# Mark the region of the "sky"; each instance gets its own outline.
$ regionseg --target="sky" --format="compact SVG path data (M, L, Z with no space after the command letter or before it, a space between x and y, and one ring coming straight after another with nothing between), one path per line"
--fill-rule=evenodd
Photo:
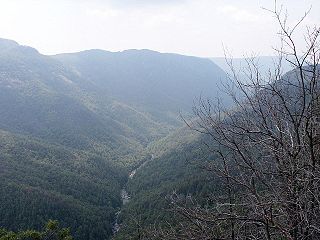
M88 49L102 49L110 51L122 51L128 49L149 49L162 52L166 52L203 57L218 57L224 55L224 49L228 49L229 53L235 57L240 57L253 54L258 55L274 55L273 47L279 47L279 39L277 33L279 28L272 14L262 8L274 9L274 0L0 0L0 38L12 39L23 45L27 45L35 48L44 54L54 54L66 52L75 52ZM295 36L298 42L303 46L303 29L307 26L320 25L320 0L278 0L278 6L282 5L288 12L288 23L293 24L312 6L310 13Z

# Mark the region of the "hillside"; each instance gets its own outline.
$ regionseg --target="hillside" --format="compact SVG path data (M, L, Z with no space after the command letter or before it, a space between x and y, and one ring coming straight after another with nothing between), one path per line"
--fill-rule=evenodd
M201 94L206 93L214 98L216 85L224 76L224 72L209 60L172 54L165 54L144 50L133 50L115 53L98 50L92 50L78 53L53 56L42 55L36 50L10 40L0 39L0 134L1 142L0 157L1 205L0 212L1 218L0 225L14 231L27 228L39 229L49 218L59 220L62 226L70 226L76 239L93 239L110 238L115 214L121 204L120 192L127 179L129 171L135 166L143 162L150 146L182 125L179 119L179 111L186 112L191 110L193 100Z
M217 87L225 78L225 73L208 59L204 59L173 54L165 54L147 50L129 50L121 52L110 52L99 50L90 50L78 53L57 55L53 57L70 67L73 71L86 80L86 83L91 84L97 87L107 95L113 97L126 104L133 106L140 111L147 113L149 117L155 121L175 126L182 125L177 115L178 111L189 112L193 105L193 101L201 95L207 97L216 97L219 91Z
M180 219L174 213L170 211L172 203L170 199L172 194L176 194L182 198L188 196L200 205L207 204L209 199L213 199L214 194L221 189L214 175L205 169L208 162L213 161L218 158L204 145L204 142L208 143L209 139L200 135L185 127L174 132L165 138L158 141L151 145L147 150L149 153L154 155L154 159L146 163L143 167L139 168L133 178L129 180L127 188L131 197L129 203L125 205L120 215L121 225L120 231L115 237L115 239L137 239L140 234L150 227L157 227L161 226L166 227L170 224L175 225Z
M49 219L60 219L64 226L72 227L75 239L97 239L111 234L110 222L113 221L115 210L121 203L118 198L121 183L125 181L123 172L115 168L104 158L81 151L75 151L64 147L45 144L40 140L36 140L21 136L16 136L0 130L0 182L0 209L1 215L0 226L13 230L28 229L32 227L38 229Z
M153 138L158 137L167 132L167 127L153 121L141 113L103 93L92 92L90 84L86 86L81 85L84 80L77 76L58 61L40 54L34 49L18 45L14 45L0 55L1 74L0 95L0 127L5 130L41 138L45 141L60 144L81 150L87 150L99 153L111 158L119 152L125 155L130 154L146 145ZM140 131L143 125L145 130Z
M183 222L181 216L173 211L173 203L172 196L184 200L180 206L187 206L186 202L192 202L196 209L189 221L198 224L206 224L206 217L213 216L215 210L220 211L219 205L221 201L226 201L227 191L226 178L212 169L222 163L221 156L217 155L217 149L230 158L226 160L227 166L231 176L237 176L241 170L237 163L236 155L230 153L225 145L219 145L209 134L217 134L213 129L220 124L211 119L215 119L207 106L206 110L202 109L205 113L200 114L201 118L198 123L206 124L207 129L197 125L197 120L193 121L197 129L205 134L193 131L186 127L181 128L148 146L145 151L154 157L138 169L131 180L130 178L126 188L131 197L129 203L124 206L119 218L121 229L114 239L149 239L143 234L151 229L155 231L168 228L179 229ZM300 106L298 101L300 95L298 70L295 69L284 74L282 78L272 83L273 87L281 92L282 96L289 101L295 101L295 105L288 105L288 110L295 112ZM260 123L253 110L249 108L240 108L230 111L228 117L221 121L230 126L230 132L224 134L234 133L239 139L233 138L240 142L245 141L243 137L245 133L241 132L244 128L236 128L237 120L241 123L245 122L250 127ZM250 150L252 164L262 165L263 170L268 167L264 165L265 161L261 156L261 145L247 145L242 148ZM310 73L313 69L319 75L319 67L305 66L305 83L308 84L313 80ZM280 103L273 100L273 95L261 88L258 94L269 97L266 105L271 108L272 104L276 106ZM235 199L241 199L245 190L241 184L233 183L238 187L233 188ZM208 211L210 215L197 215L199 208L204 212ZM315 116L319 115L317 100L315 107ZM267 166L271 169L277 164L273 163ZM203 231L210 231L212 226L208 224L207 229ZM179 230L175 238L171 239L179 239ZM276 178L270 174L267 179ZM244 196L244 200L250 193L246 192ZM262 136L255 141L261 142ZM268 111L267 106L261 111ZM286 162L282 168L287 169ZM222 226L223 232L228 232ZM183 239L190 239L185 235ZM213 226L215 217L211 222ZM239 179L247 175L243 174ZM241 213L243 205L239 209ZM240 133L235 130L241 129ZM246 150L242 150L247 154Z

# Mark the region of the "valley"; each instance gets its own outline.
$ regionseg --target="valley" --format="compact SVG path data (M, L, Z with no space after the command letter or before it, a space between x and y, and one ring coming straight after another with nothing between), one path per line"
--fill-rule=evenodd
M258 202L253 210L246 203L249 195L256 202L258 193L272 199L279 196L277 189L268 184L282 184L283 176L273 174L277 166L282 171L287 171L287 159L277 156L279 152L295 162L298 171L308 165L299 165L301 160L308 162L312 158L301 156L300 147L292 147L295 140L292 132L287 136L268 120L275 113L285 130L289 120L297 124L305 123L310 131L317 131L316 122L310 127L302 120L315 121L318 111L318 98L297 98L300 90L298 73L308 83L317 78L318 67L308 66L285 73L278 79L265 85L243 85L243 77L254 75L239 75L238 90L229 97L218 91L228 79L228 75L211 60L174 54L160 53L148 50L129 50L121 52L94 50L50 56L43 55L33 48L22 46L12 40L0 39L0 217L0 234L38 234L61 234L81 240L110 239L114 240L135 239L192 239L196 236L225 236L230 239L228 228L242 228L241 222L257 213L252 211L263 206ZM269 151L280 146L269 140L270 135L290 150L276 149L274 159ZM303 148L318 142L316 135ZM305 111L308 100L313 107L311 113ZM260 225L252 224L250 231L260 230ZM240 92L248 101L236 100ZM301 119L292 116L302 110ZM21 232L21 229L33 229L37 232ZM238 106L228 110L232 101ZM218 98L218 106L209 100ZM287 98L292 101L290 106L286 105ZM266 127L268 132L259 132ZM307 166L303 171L311 171ZM317 92L316 86L311 95Z
M0 216L0 226L12 231L31 228L39 230L51 219L59 221L62 227L69 227L71 235L80 240L110 239L114 240L135 239L148 239L155 229L167 229L189 223L182 216L175 213L178 204L195 205L197 209L211 209L217 202L216 197L225 191L225 184L217 174L213 174L211 164L221 164L221 155L209 148L217 144L211 135L189 129L196 127L196 123L187 126L185 121L214 120L200 114L207 114L208 108L197 113L199 118L194 118L192 105L206 107L206 99L221 98L223 106L230 106L231 99L218 92L228 75L209 59L170 54L164 54L148 50L129 50L115 53L99 50L94 50L50 56L42 55L36 50L10 40L0 39ZM289 72L283 78L294 79L295 72ZM278 81L280 86L286 82Z
M128 176L128 181L121 190L120 195L121 200L122 202L122 206L121 206L119 211L116 212L115 216L115 220L113 224L113 234L115 235L120 229L119 218L120 213L121 215L121 208L123 207L130 202L130 198L131 198L127 190L127 186L130 180L131 182L132 180L137 172L137 171L141 171L142 168L149 162L153 160L154 160L154 156L152 153L150 159L145 161L139 166L130 172Z
M123 221L126 210L133 201L135 193L132 187L139 175L162 154L162 150L153 152L152 148L158 148L158 142L185 125L179 115L188 115L192 110L193 101L201 95L216 96L217 86L226 74L210 60L173 54L164 54L148 50L131 50L115 53L99 50L89 50L84 52L49 56L43 55L33 48L22 46L12 40L0 39L0 131L1 143L0 160L1 199L0 214L7 217L0 219L0 226L13 231L25 228L39 229L50 219L56 219L64 226L71 228L72 234L76 239L110 239L116 227L120 238L122 229L114 225L127 226ZM14 202L14 208L8 207Z
M0 240L320 240L320 52L320 0L291 1L279 0L272 1L152 0L58 0L0 0Z

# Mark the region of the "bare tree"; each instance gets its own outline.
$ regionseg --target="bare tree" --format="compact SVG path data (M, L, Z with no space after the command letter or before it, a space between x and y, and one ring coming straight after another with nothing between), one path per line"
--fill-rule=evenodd
M194 109L197 121L187 124L192 128L201 133L208 135L213 141L206 144L219 156L219 160L211 162L206 166L208 170L219 176L225 187L225 193L217 197L215 206L206 208L190 204L186 207L176 195L171 199L175 204L175 211L186 219L179 226L150 232L154 239L285 239L293 240L320 239L320 112L320 88L319 83L320 77L319 64L320 52L318 39L320 32L319 28L308 28L305 37L305 49L299 50L293 35L308 14L307 12L291 29L287 24L287 15L275 5L275 10L269 10L275 17L280 27L281 48L276 50L279 56L279 60L274 71L269 71L267 76L263 75L255 58L247 59L247 64L241 75L241 80L230 59L229 64L232 73L230 77L231 83L226 86L234 104L233 109L225 108L219 103L201 99ZM289 61L294 69L288 73L282 74L282 61Z

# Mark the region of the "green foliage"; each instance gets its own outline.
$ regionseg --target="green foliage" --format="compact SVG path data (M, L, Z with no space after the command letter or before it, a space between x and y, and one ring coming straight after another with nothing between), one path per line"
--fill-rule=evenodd
M129 51L121 53L113 53L94 51L55 56L43 56L30 47L21 46L12 41L0 39L0 217L0 225L14 232L6 232L6 236L17 236L18 230L30 228L40 229L47 219L56 219L64 226L70 226L72 234L76 239L109 239L112 234L112 224L115 214L121 205L120 192L127 179L128 172L143 162L148 155L147 146L165 136L183 123L177 118L177 112L190 110L193 99L203 90L216 89L216 82L225 74L209 60L147 51ZM158 177L168 184L168 189L161 189L156 181L145 184L138 176L136 185L130 183L130 191L138 197L138 193L151 203L156 196L183 184L174 182L181 172L171 177L172 172L165 173L171 163L165 163ZM148 190L152 183L157 190L148 194L139 191L137 186L141 183ZM158 157L167 150L159 142L160 149L155 145L151 147ZM24 233L35 238L38 232L29 231ZM55 226L54 222L49 222L51 227ZM142 209L139 204L134 208ZM186 185L184 192L189 191Z
M217 183L217 179L209 172L204 170L207 160L213 160L217 158L208 148L203 145L204 138L185 128L177 131L166 138L159 141L151 145L148 150L154 154L155 159L147 164L137 172L133 179L129 180L128 186L128 190L131 196L131 200L123 209L121 215L121 229L114 239L139 239L139 234L147 228L156 225L165 227L168 223L172 226L178 224L181 219L171 211L171 195L175 192L180 198L190 197L198 204L204 206L210 206L212 203L213 195L221 191L222 185Z
M0 229L0 240L71 240L73 239L71 235L70 230L69 228L61 228L58 221L49 220L44 229L41 231L30 230L14 232L8 231L4 229Z
M38 228L44 223L45 219L52 218L58 219L63 224L71 227L74 235L78 239L94 239L111 234L111 223L114 218L114 214L121 203L119 198L121 185L125 180L125 172L114 167L103 158L83 152L75 151L58 146L47 145L29 138L14 136L5 132L0 132L0 179L0 210L1 216L0 225L15 230L29 227Z

